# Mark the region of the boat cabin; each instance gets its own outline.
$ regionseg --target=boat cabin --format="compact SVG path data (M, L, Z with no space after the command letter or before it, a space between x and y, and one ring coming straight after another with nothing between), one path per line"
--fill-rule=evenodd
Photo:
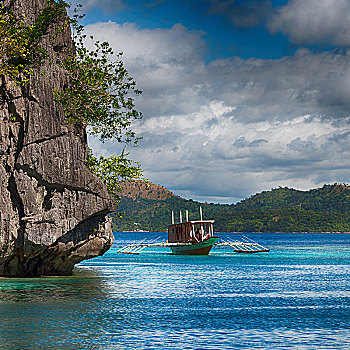
M168 243L197 243L201 242L206 239L214 236L213 226L214 220L201 220L199 221L189 221L182 223L172 224L168 226Z

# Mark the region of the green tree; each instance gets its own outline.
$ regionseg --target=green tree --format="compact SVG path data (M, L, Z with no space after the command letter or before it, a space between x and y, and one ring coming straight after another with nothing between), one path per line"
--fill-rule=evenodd
M86 37L83 26L79 25L79 20L82 16L76 13L71 21L74 31L75 48L73 52L69 52L65 59L58 61L59 65L65 70L70 81L70 85L63 90L54 90L56 102L62 104L67 122L81 125L87 128L88 133L99 138L102 143L109 139L124 143L137 145L139 139L131 129L132 121L142 118L142 113L136 110L134 102L134 97L142 93L140 90L136 89L136 82L129 75L121 59L122 52L115 54L108 42L93 41L93 49L87 49L85 45ZM108 158L101 156L97 159L90 150L86 163L91 171L103 181L117 202L119 202L119 193L122 189L120 182L137 179L144 179L139 163L133 161L126 158L125 147L121 155L113 155ZM94 41L93 36L89 38Z
M112 155L111 157L106 157L100 156L98 160L89 149L88 157L86 163L91 171L101 179L105 183L110 194L113 195L116 202L119 203L120 198L119 194L122 190L122 182L127 181L131 179L141 178L143 177L141 169L138 162L135 162L126 158L127 154L125 154L125 148L120 156L116 155Z
M83 27L77 24L76 17L72 22L75 32L74 36L75 46L74 52L69 52L66 58L57 63L65 70L70 80L70 85L63 90L55 90L56 101L62 104L66 118L69 122L81 124L88 127L88 133L99 137L102 142L113 139L122 142L137 144L138 139L130 128L132 121L142 118L142 114L135 109L133 94L138 96L142 92L136 88L136 83L125 68L121 59L122 52L116 55L113 51L108 42L94 41L94 49L87 49L84 43L86 38ZM90 35L91 40L95 39Z
M30 24L26 24L26 20L25 16L16 16L11 12L5 10L4 6L0 6L0 75L5 75L17 83L25 83L29 82L28 77L33 71L35 65L41 64L46 57L46 50L40 44L42 37L48 33L49 27L53 20L57 19L64 14L67 4L61 0L56 1L52 0L47 0L47 7L40 11L34 22Z

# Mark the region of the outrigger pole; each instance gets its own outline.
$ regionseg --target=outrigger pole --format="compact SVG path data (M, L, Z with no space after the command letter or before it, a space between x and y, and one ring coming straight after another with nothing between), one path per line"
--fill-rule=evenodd
M152 243L154 242L162 236L159 236L155 238L148 243L141 243L137 244L137 243L128 245L123 247L116 252L118 253L131 254L138 255L144 249L151 246L163 246L164 242L163 244Z
M243 242L241 241L233 241L229 238L228 237L226 241L216 243L215 245L224 245L233 248L234 252L241 253L252 253L267 252L271 251L269 249L261 245L249 238L245 236L240 237L242 238Z

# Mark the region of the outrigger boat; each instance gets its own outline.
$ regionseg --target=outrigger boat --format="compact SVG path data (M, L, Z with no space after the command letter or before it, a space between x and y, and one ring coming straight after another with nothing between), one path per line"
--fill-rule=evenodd
M203 220L201 207L200 210L200 220L196 221L188 221L188 211L186 211L186 215L187 219L186 222L182 223L182 215L180 214L180 223L174 223L174 216L172 211L172 224L168 226L168 242L173 254L188 255L208 255L213 246L218 241L219 237L214 235L213 226L214 220Z
M213 224L215 220L203 220L202 210L200 207L200 220L189 221L188 216L188 212L186 209L186 221L182 223L182 215L180 210L180 222L176 223L174 221L174 212L172 212L172 224L168 226L168 240L164 243L153 243L160 237L158 237L147 243L136 243L125 246L118 250L118 253L133 254L138 254L144 249L148 247L169 247L173 254L182 255L208 255L212 248L217 245L224 245L233 248L236 253L250 253L269 252L269 249L264 247L245 236L241 236L243 241L233 241L229 239L225 241L221 239L218 243L219 236L214 235Z

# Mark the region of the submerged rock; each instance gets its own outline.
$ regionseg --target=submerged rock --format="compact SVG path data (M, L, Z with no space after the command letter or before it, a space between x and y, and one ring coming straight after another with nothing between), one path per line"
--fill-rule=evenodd
M85 128L75 125L70 125L65 122L62 108L54 103L53 89L61 89L69 83L62 69L55 64L55 55L64 55L66 50L73 47L70 30L67 26L60 35L53 40L49 37L58 27L63 25L65 18L61 18L60 23L53 23L48 34L42 40L42 44L47 50L50 59L35 70L28 85L16 86L5 77L0 75L0 266L0 276L70 275L75 264L79 262L102 254L107 251L113 242L113 237L110 218L106 215L114 209L114 203L105 186L85 165L87 154L87 140ZM4 6L18 15L24 14L27 21L32 21L46 4L46 0L4 0Z

